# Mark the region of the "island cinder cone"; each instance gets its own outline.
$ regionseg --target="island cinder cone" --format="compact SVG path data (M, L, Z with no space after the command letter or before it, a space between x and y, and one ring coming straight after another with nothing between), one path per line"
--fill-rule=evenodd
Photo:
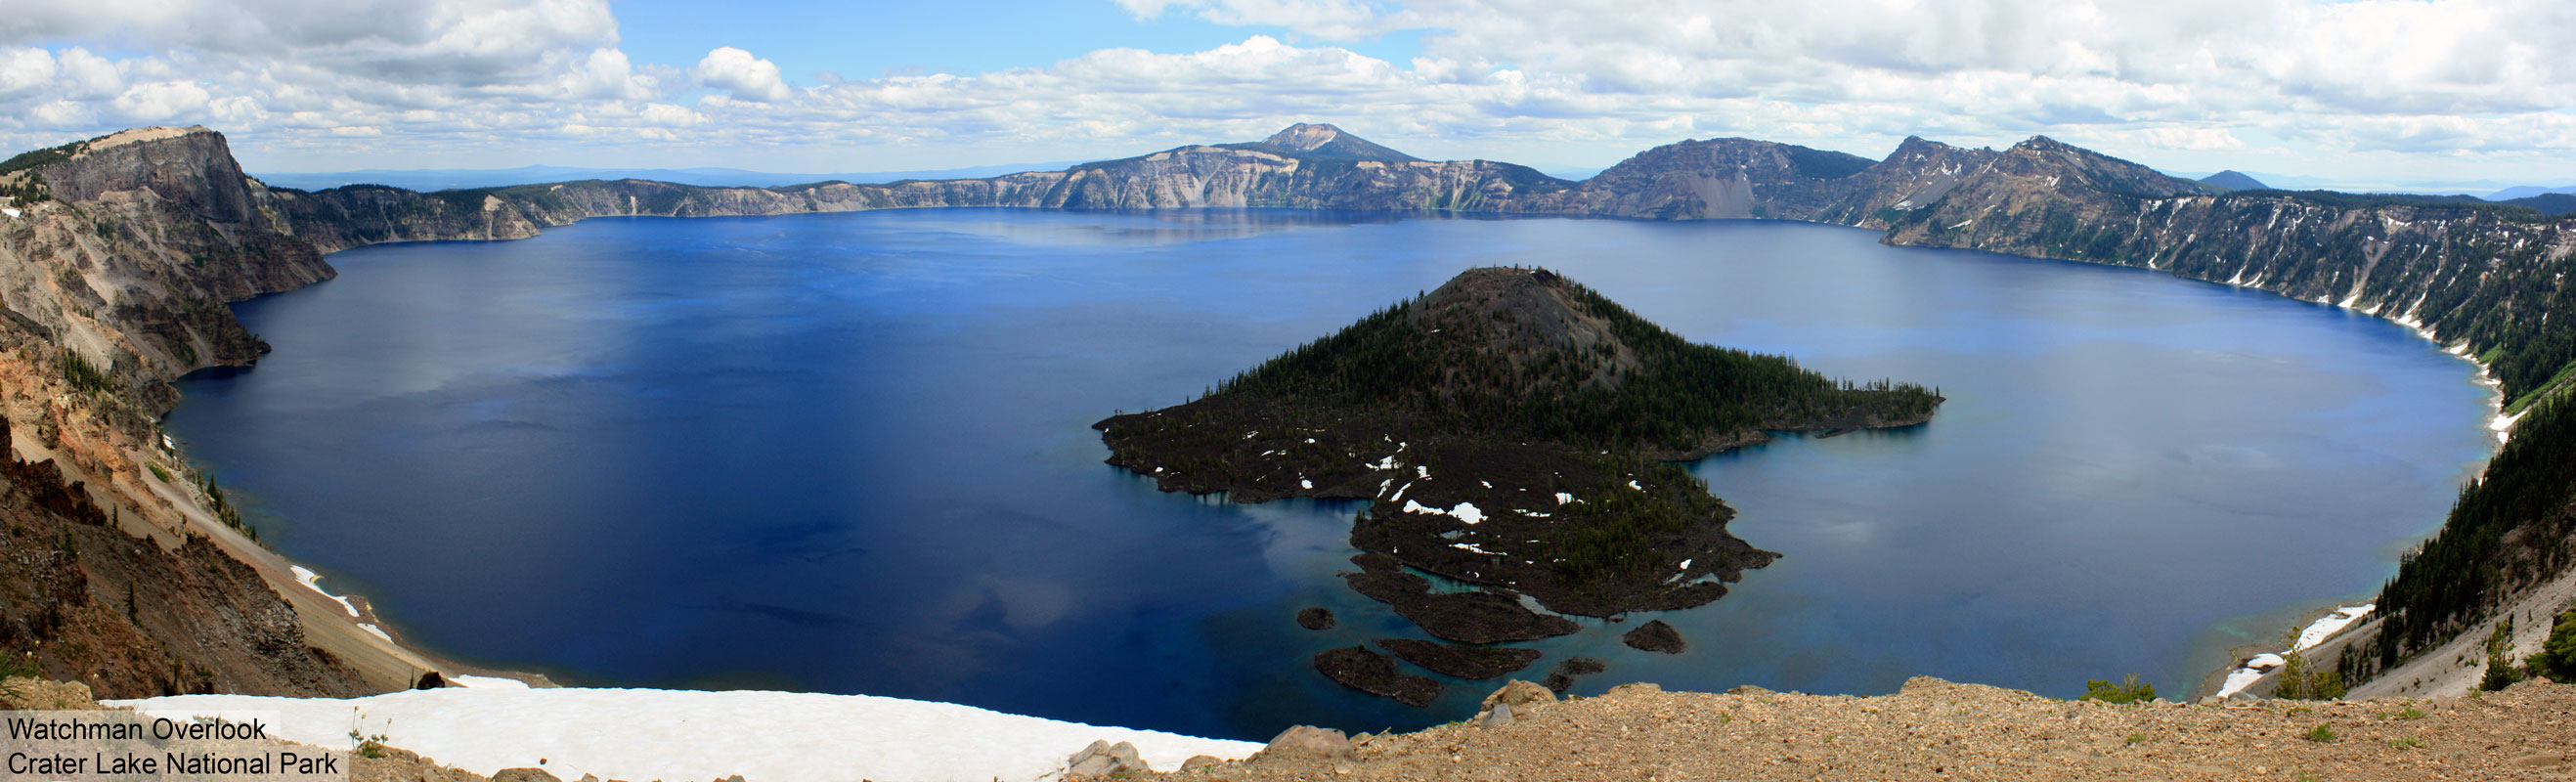
M1743 571L1776 558L1725 532L1732 511L1670 459L1692 458L1764 439L1764 430L1832 431L1922 423L1941 399L1917 385L1836 382L1783 358L1689 343L1561 275L1541 269L1479 268L1230 379L1205 398L1164 410L1116 416L1098 423L1116 464L1153 477L1165 491L1226 492L1240 503L1301 496L1374 500L1355 522L1352 544L1394 560L1352 576L1354 586L1444 638L1474 644L1572 632L1502 614L1490 601L1440 605L1394 563L1479 585L1504 596L1526 593L1553 611L1594 616L1695 606L1718 598Z

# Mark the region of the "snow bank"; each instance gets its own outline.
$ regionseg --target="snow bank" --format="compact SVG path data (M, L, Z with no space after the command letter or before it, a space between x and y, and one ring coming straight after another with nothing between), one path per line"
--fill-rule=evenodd
M1155 770L1172 770L1193 754L1242 759L1262 745L1015 716L967 706L879 697L777 692L717 692L627 689L489 689L441 688L342 700L220 695L179 696L112 702L158 716L180 719L196 715L255 711L272 720L274 736L321 746L348 747L352 730L486 776L505 768L537 765L566 780L589 774L618 779L714 779L737 773L749 779L818 782L833 780L1035 780L1061 769L1067 757L1096 739L1133 742Z
M298 581L318 594L339 603L347 612L350 617L355 618L361 615L346 598L335 595L319 587L317 583L320 576L307 568L297 565L290 568Z
M2375 603L2359 606L2341 608L2325 617L2319 619L2303 630L2291 651L2302 651L2315 646L2352 623L2361 619L2375 610Z
M495 677L486 677L467 675L452 675L443 677L446 682L460 687L490 689L529 689L529 684L519 680Z
M2305 650L2316 646L2351 624L2365 617L2375 610L2375 603L2356 606L2339 608L2302 629L2290 649L2280 653L2269 653L2256 655L2228 674L2216 696L2223 698L2236 694L2251 685L2265 673L2287 663L2281 655Z

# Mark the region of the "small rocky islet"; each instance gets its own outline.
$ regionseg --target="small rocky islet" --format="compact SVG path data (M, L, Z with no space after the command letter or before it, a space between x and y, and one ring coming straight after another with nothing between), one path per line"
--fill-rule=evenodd
M1427 669L1461 678L1518 661L1502 674L1536 661L1526 650L1464 651L1493 644L1536 640L1580 631L1566 615L1603 618L1695 607L1719 599L1744 572L1778 558L1726 531L1734 512L1676 462L1766 440L1771 431L1837 432L1924 423L1943 400L1929 388L1886 381L1859 384L1833 380L1780 357L1690 343L1563 276L1541 268L1492 267L1467 270L1437 289L1379 310L1338 333L1307 343L1223 382L1205 397L1164 409L1116 415L1095 424L1112 453L1107 462L1153 478L1165 492L1215 493L1249 504L1289 497L1369 500L1355 519L1349 543L1362 551L1344 580L1434 637L1466 647L1403 639L1388 649ZM1317 670L1355 688L1412 702L1423 688L1402 680L1391 661L1361 645L1317 655ZM1678 653L1682 641L1668 624L1629 633L1636 648ZM1330 613L1312 607L1297 617L1309 631L1332 627ZM1435 589L1431 576L1472 586L1469 591Z

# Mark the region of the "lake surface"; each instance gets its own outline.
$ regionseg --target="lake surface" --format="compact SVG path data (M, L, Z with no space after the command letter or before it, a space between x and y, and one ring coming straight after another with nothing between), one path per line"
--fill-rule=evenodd
M2300 610L2373 593L2405 546L2438 525L2459 484L2491 451L2489 394L2471 367L2400 327L2336 308L2133 269L1878 245L1876 232L1792 223L1430 218L1265 210L1094 212L927 210L759 218L591 220L518 242L387 245L336 254L339 279L235 307L277 349L254 369L194 375L167 426L240 499L276 548L373 601L398 632L448 655L598 685L805 689L941 700L1062 719L1259 740L1294 722L1370 731L1459 720L1499 682L1451 682L1442 702L1421 711L1340 688L1311 670L1314 652L1416 631L1342 585L1352 502L1287 501L1251 507L1169 493L1112 466L1091 424L1115 411L1175 405L1228 375L1477 265L1545 264L1692 340L1787 354L1829 375L1937 384L1950 400L1927 426L1818 439L1795 436L1701 461L1693 470L1740 513L1734 532L1785 557L1705 608L1665 614L1692 646L1676 657L1625 649L1615 623L1549 641L1531 679L1568 654L1608 661L1577 693L1635 680L1711 692L1744 684L1812 692L1884 694L1916 674L2074 696L2086 680L2137 672L2178 698L2240 642L2275 642ZM1335 609L1338 628L1309 633L1292 619L1307 604Z

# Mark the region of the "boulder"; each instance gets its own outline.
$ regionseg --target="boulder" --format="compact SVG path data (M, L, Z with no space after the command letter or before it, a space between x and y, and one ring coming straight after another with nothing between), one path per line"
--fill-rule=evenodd
M492 782L562 782L559 778L541 768L528 767L502 769L491 776Z
M1126 775L1150 773L1151 769L1140 757L1136 748L1129 742L1110 743L1105 740L1096 740L1084 749L1069 756L1065 779L1097 779Z
M1533 703L1553 702L1558 697L1556 693L1535 683L1522 680L1512 680L1485 698L1479 708L1483 711L1491 711L1499 704L1506 704L1518 707L1523 707Z
M1264 748L1255 754L1252 758L1344 758L1355 757L1355 748L1342 731L1301 725L1291 727L1276 736Z

